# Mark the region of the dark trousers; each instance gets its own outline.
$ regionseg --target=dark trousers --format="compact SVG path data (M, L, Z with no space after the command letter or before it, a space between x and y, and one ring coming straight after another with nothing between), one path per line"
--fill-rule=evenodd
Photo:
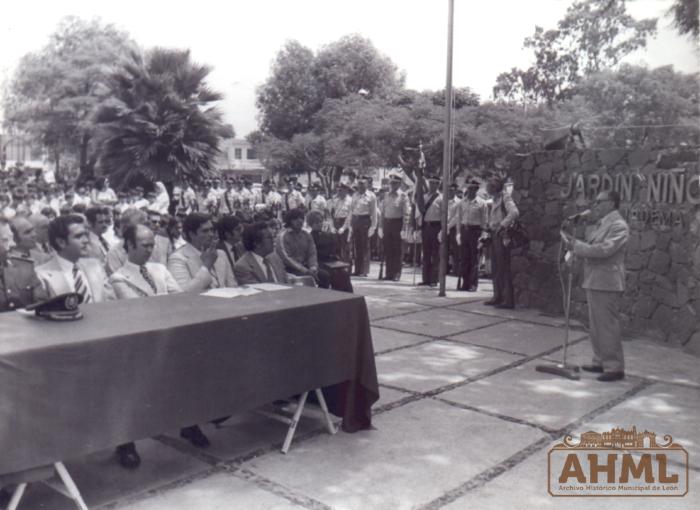
M346 230L341 234L337 234L338 243L339 247L339 255L342 261L346 262L350 262L351 258L350 251L350 247L348 241L348 231ZM345 218L334 218L333 223L336 231L343 227L345 223Z
M454 227L449 230L448 241L448 274L459 275L461 270L461 250L456 241L457 227Z
M502 239L499 234L494 234L492 245L492 273L494 292L494 301L506 305L514 305L514 298L511 269L511 248L503 245Z
M353 216L351 221L354 259L354 275L366 275L369 270L369 245L368 232L371 226L371 221L368 214L367 216Z
M424 222L422 226L422 252L423 256L422 267L422 275L423 283L429 283L433 284L438 282L439 259L439 247L438 234L441 228L440 222Z
M478 284L479 257L478 244L481 233L481 226L472 226L462 225L460 230L461 242L460 259L461 263L460 274L462 280L461 289L477 288Z
M402 245L401 232L403 225L403 218L395 219L384 219L383 224L383 232L384 236L383 240L385 267L385 279L397 279L401 277L402 261Z

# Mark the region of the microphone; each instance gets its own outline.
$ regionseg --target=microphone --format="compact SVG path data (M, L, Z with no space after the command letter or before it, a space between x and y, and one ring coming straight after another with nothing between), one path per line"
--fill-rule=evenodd
M582 218L589 216L592 212L589 208L585 210L575 214L568 217L567 217L565 221L570 222L572 221L575 222Z

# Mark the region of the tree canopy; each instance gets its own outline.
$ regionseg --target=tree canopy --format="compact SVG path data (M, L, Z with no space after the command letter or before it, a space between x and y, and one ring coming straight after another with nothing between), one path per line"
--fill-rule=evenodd
M129 61L111 75L111 94L97 112L95 120L104 131L103 146L99 162L102 169L118 185L129 182L139 176L144 176L153 181L162 181L169 185L184 181L197 181L212 172L220 138L234 136L231 128L222 122L221 112L212 104L222 98L221 94L210 89L206 83L210 67L192 62L189 50L179 50L156 48L143 55L133 52Z
M638 49L646 46L647 39L656 33L656 18L637 20L627 13L625 0L577 0L569 7L555 29L547 30L537 25L534 35L525 39L524 47L533 50L535 63L526 70L515 68L498 76L493 91L495 98L509 101L532 102L545 102L551 106L554 102L568 99L574 94L576 85L586 76L607 69L615 68L625 56Z
M48 148L58 171L62 157L76 162L83 177L92 176L98 157L97 128L92 119L93 114L108 96L106 83L110 74L136 46L126 33L118 30L112 25L105 25L96 20L86 21L72 17L63 19L56 31L50 36L48 44L40 51L25 55L22 59L4 97L5 120L9 130L27 133Z

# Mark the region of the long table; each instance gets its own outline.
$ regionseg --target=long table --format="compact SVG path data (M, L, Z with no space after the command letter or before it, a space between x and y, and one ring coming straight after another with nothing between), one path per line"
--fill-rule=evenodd
M379 395L367 309L363 296L305 287L294 288L229 299L183 294L83 305L84 320L69 322L50 322L20 315L16 312L0 314L0 475L68 459L106 448L257 407L283 397L322 387L332 413L343 418L343 430L350 432L371 427L371 407Z

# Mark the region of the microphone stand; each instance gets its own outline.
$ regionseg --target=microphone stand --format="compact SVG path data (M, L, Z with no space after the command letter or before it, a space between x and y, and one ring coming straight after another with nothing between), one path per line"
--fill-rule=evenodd
M555 375L573 380L580 380L580 367L576 365L568 365L567 360L568 348L570 333L570 320L571 298L573 282L573 275L575 264L575 256L573 251L571 251L570 267L568 272L567 281L567 285L564 293L565 332L563 344L563 351L562 362L557 364L537 365L536 371ZM562 232L570 220L577 224L578 217L573 220L565 219L562 225ZM563 241L560 241L560 248L559 253L561 253L563 247L562 245ZM560 266L560 275L561 273L561 262L559 262ZM575 229L573 235L575 240Z

